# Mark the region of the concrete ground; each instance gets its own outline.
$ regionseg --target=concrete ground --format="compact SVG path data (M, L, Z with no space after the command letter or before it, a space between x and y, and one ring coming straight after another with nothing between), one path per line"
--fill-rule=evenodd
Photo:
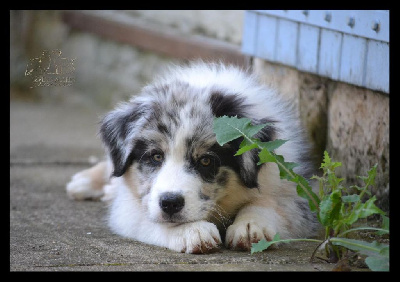
M94 160L102 158L103 154L102 146L96 134L99 117L106 111L75 99L71 97L62 97L40 101L32 101L11 99L10 104L10 271L330 271L336 266L317 259L312 263L308 262L317 243L295 243L252 255L248 252L240 252L223 249L219 252L205 255L194 255L175 252L121 237L110 232L104 220L107 208L103 202L68 200L65 190L65 185L73 174L82 169L89 167ZM366 270L355 268L351 270Z

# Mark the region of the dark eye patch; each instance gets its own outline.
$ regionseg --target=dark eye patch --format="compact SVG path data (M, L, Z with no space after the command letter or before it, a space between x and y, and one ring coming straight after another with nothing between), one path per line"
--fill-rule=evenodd
M152 167L159 167L163 164L164 160L164 155L162 151L160 150L154 150L154 149L146 152L142 157L139 162L140 164Z
M206 167L210 165L211 163L211 158L208 156L202 156L204 157L200 158L199 163L201 165L204 167Z
M197 160L194 168L200 175L204 181L209 182L213 182L220 166L220 162L219 157L215 154L211 152L202 156Z
M190 164L187 170L194 171L201 176L203 180L210 183L216 181L216 177L218 173L221 166L229 167L239 173L240 167L238 162L240 162L240 157L234 157L236 150L228 146L222 147L216 143L208 149L206 153L200 156L195 157L190 154L189 159Z
M154 164L161 164L163 162L164 158L163 154L157 152L153 154L151 154L151 159Z
M161 150L157 149L153 149L153 145L148 140L140 139L135 142L132 151L129 158L131 162L138 162L138 166L139 170L153 171L155 169L161 166L164 160L164 154Z
M235 171L238 172L240 171L240 167L241 157L239 156L234 156L237 151L237 147L228 145L226 146L221 146L217 143L216 143L208 150L218 157L220 164L218 165L229 167Z

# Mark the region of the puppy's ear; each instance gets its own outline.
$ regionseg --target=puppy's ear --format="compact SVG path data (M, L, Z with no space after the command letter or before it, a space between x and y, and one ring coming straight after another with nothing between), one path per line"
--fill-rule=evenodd
M132 139L135 135L135 133L138 129L138 124L141 118L146 115L149 109L144 103L137 102L131 101L133 102L123 104L114 110L105 115L101 122L100 131L100 135L103 142L107 149L113 164L113 171L112 175L118 177L124 174L127 169L132 162L131 155L133 143Z
M227 94L221 91L214 91L210 96L209 101L212 111L215 117L220 117L225 115L228 116L237 116L239 117L245 115L242 113L246 106L244 104L244 98L236 94Z

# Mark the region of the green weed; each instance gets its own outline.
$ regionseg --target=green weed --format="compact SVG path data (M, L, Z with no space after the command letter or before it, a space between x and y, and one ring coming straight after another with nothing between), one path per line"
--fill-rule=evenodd
M309 239L280 239L279 234L275 235L272 241L263 240L252 244L251 253L262 252L273 244L280 242L310 241L319 243L316 250L323 246L330 262L336 262L344 257L347 249L366 256L365 262L372 271L389 271L389 245L380 243L376 241L370 242L348 238L349 233L364 230L376 231L378 235L389 234L389 218L385 216L385 213L374 204L376 197L371 195L368 188L375 184L376 169L377 165L373 166L368 172L367 176L359 177L364 183L363 187L353 186L347 188L342 185L343 179L336 176L335 169L341 166L341 162L333 162L325 150L321 168L324 174L320 177L313 176L319 183L318 195L314 193L308 180L292 171L298 164L291 162L285 162L283 156L275 154L274 150L284 144L287 140L275 140L268 142L262 142L253 136L269 124L252 125L250 119L225 116L214 119L214 131L218 142L221 146L237 138L244 137L236 154L240 155L247 151L255 149L259 149L259 165L268 162L276 163L279 169L281 179L286 179L295 183L298 195L308 200L310 210L317 213L317 218L325 229L325 240ZM373 215L381 215L383 223L381 228L365 226L353 227L361 220ZM314 258L315 251L310 258Z

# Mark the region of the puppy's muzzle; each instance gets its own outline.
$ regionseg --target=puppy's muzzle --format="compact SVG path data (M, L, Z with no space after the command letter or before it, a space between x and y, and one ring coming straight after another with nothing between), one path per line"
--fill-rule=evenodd
M179 193L166 192L160 195L159 205L162 211L169 215L171 217L176 213L177 213L183 209L185 202L184 197Z

